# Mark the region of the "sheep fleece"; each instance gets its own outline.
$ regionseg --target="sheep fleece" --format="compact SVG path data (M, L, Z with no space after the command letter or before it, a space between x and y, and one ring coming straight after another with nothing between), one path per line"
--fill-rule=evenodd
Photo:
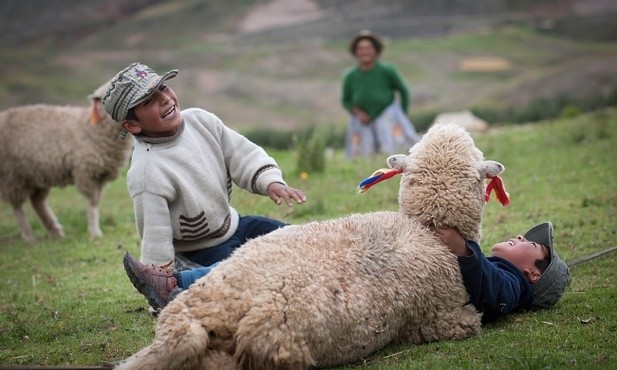
M22 204L30 197L38 198L38 203L44 202L50 189L55 186L75 185L78 191L87 197L91 208L98 207L101 190L104 184L117 178L126 161L132 147L132 137L122 141L117 138L122 128L107 115L102 121L95 125L90 122L91 108L72 106L58 106L39 104L12 108L0 113L0 180L1 184L0 197L8 203L16 210L21 210ZM45 218L49 219L45 226L55 230L56 234L61 234L61 225L56 221L51 209L45 206ZM89 213L89 230L92 236L99 236L98 209L95 221ZM34 239L29 225L22 225L22 235L27 239Z
M228 259L173 300L159 315L154 342L119 365L119 369L300 369L329 367L359 360L390 343L400 342L417 344L431 341L466 338L479 333L481 315L469 304L456 257L447 250L428 229L401 212L372 212L332 220L289 226L248 242Z

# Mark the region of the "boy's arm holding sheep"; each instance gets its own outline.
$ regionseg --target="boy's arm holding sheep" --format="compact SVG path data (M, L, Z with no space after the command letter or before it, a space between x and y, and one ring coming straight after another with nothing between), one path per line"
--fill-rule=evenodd
M458 256L471 256L472 254L471 250L467 246L467 244L463 237L454 229L450 228L441 228L439 229L435 229L434 231L436 235L448 248L452 253Z
M448 228L434 230L435 234L450 251L457 256L465 287L470 297L470 301L479 311L484 313L483 322L508 314L516 309L530 298L530 287L521 283L524 278L514 265L501 261L492 261L486 258L482 253L478 243L464 239L455 229Z

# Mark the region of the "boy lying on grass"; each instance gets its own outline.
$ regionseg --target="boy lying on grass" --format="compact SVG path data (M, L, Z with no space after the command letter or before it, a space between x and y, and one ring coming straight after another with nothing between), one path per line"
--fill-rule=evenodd
M546 222L533 227L523 235L495 244L492 248L490 257L484 257L477 242L464 239L455 229L438 229L434 232L448 248L457 256L466 289L470 297L470 301L483 316L483 323L489 322L515 311L537 308L549 308L555 305L562 296L569 280L569 267L556 253L553 244L553 226L551 222Z

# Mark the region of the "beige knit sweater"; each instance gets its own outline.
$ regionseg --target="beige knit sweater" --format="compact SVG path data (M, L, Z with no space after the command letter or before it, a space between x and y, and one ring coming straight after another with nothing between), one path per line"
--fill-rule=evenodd
M137 135L130 168L127 177L127 186L134 203L137 230L141 239L141 262L162 265L173 259L176 252L186 252L215 246L229 239L237 229L239 213L230 205L232 182L252 193L266 195L268 185L276 181L285 184L281 171L274 160L263 149L228 127L216 115L201 109L192 108L182 111L183 124L174 136L163 138L149 138Z

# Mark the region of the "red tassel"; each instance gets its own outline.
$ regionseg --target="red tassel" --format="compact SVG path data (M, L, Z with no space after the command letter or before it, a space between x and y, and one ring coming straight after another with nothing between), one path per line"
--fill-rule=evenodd
M502 206L508 206L510 203L510 196L505 189L503 181L500 176L493 176L495 177L490 177L490 181L487 185L485 192L485 202L489 202L491 192L494 190L496 195L497 200L499 201Z

